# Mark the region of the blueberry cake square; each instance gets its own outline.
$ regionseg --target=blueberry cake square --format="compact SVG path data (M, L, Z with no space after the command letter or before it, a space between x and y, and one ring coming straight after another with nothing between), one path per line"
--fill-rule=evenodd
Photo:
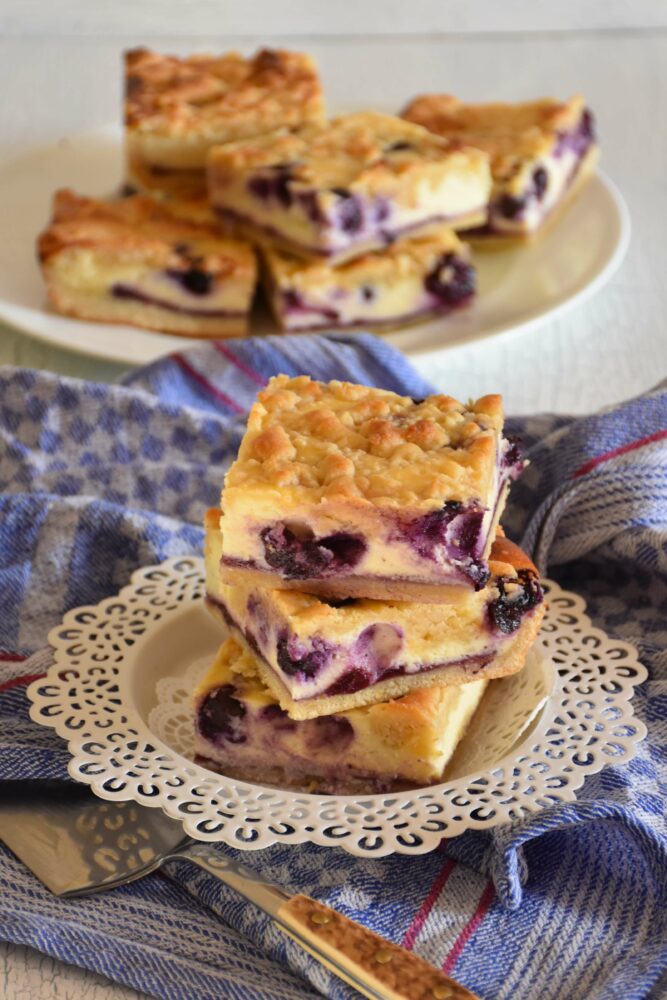
M301 592L267 589L251 584L223 582L219 573L222 545L219 510L207 512L205 544L207 607L236 638L253 649L262 681L292 719L312 718L402 696L419 688L467 684L473 680L496 678L520 671L538 631L543 614L543 596L535 566L517 546L499 534L491 551L489 584L482 591L470 591L464 600L449 604L423 604L406 601L379 601L361 598L327 599Z
M218 226L185 221L185 211L141 194L110 202L78 196L67 189L55 194L52 222L38 238L38 254L50 301L58 312L83 319L109 323L124 323L173 334L200 337L244 336L256 283L256 261L252 248L243 242L223 236Z
M565 102L549 99L517 104L465 104L451 95L423 95L413 100L403 112L404 117L451 141L460 140L489 154L493 181L487 221L474 235L510 239L522 239L533 235L577 194L592 175L599 156L593 118L582 97L576 96Z
M301 257L321 256L336 264L391 243L396 238L437 223L463 228L485 222L490 185L488 158L482 151L435 136L424 128L389 115L363 112L340 117L324 125L308 125L292 132L285 130L216 147L209 156L209 194L215 208L256 240L272 242Z
M384 327L402 325L435 314L443 315L471 303L475 292L475 273L467 246L461 242L453 231L445 227L437 227L429 235L406 237L392 244L383 251L369 253L336 267L320 259L305 260L269 246L262 250L264 286L276 319L281 328L289 332L361 326Z
M262 49L248 59L235 51L223 55L197 54L184 58L156 53L143 48L125 53L125 120L128 181L140 189L165 191L182 195L204 193L206 188L205 164L209 149L216 144L245 138L282 127L290 127L323 120L324 102L316 65L308 55L280 50Z
M383 390L337 381L324 384L303 376L278 375L261 391L251 410L238 456L227 474L221 499L223 542L221 568L228 582L240 581L278 589L292 589L334 598L356 597L443 602L460 598L470 588L482 589L489 576L487 560L510 480L524 467L517 443L504 439L502 401L495 394L464 404L442 394L416 400Z
M222 645L210 669L194 694L195 722L195 750L197 762L232 778L311 792L338 794L365 794L433 784L442 780L445 768L479 704L488 681L480 680L456 687L435 687L413 692L397 700L303 721L290 719L261 680L253 653L230 637Z

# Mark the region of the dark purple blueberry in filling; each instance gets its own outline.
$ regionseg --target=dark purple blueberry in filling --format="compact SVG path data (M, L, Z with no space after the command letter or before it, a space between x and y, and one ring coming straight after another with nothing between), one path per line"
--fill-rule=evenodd
M361 537L341 532L319 539L311 537L298 537L286 524L278 523L272 527L264 529L261 534L265 558L269 566L279 571L287 579L302 579L331 575L356 566L366 552L366 543Z
M194 267L184 271L169 268L166 272L168 276L179 283L190 293L196 295L204 295L210 292L213 281L213 275Z
M520 627L523 616L542 602L543 598L543 593L537 577L531 570L521 569L518 573L518 582L509 578L499 578L497 582L499 597L488 604L487 613L491 629L509 635Z
M313 192L309 191L303 191L296 194L297 199L302 205L310 221L317 225L323 223L325 219L320 207L317 195Z
M373 680L365 670L356 668L346 672L326 690L327 696L332 695L351 694L368 686Z
M589 109L585 109L577 126L568 132L563 132L558 135L558 139L552 154L557 157L567 150L573 151L580 159L596 139L595 125L592 113Z
M282 292L282 294L284 305L288 310L299 310L305 308L305 304L300 294L293 289L287 289Z
M461 305L475 293L475 272L472 266L454 254L450 253L442 256L433 269L426 277L424 283L427 290L445 304L449 306Z
M351 723L346 719L340 716L325 716L311 720L308 724L308 742L310 751L316 751L322 748L335 749L341 752L348 748L354 737L354 732Z
M289 208L293 200L291 191L289 187L290 183L293 178L289 166L285 165L280 165L274 168L278 172L274 182L274 189L276 198L285 208Z
M592 113L589 109L585 109L583 113L579 126L579 133L584 138L594 141L596 137L595 132L595 125Z
M183 273L180 280L185 288L190 292L197 295L205 295L210 291L213 281L213 276L209 273L196 268L191 268Z
M503 195L499 200L497 207L499 214L505 218L510 219L515 219L524 211L526 202L524 198L519 198L509 195Z
M458 501L446 501L441 508L403 526L402 534L421 556L440 564L452 562L474 583L476 589L482 589L488 578L488 568L478 559L482 543L481 533L485 510L472 506L466 506Z
M337 207L337 214L340 226L343 231L347 233L352 234L359 232L363 225L363 214L358 199L345 188L333 188L332 191L337 194L340 200Z
M274 188L273 183L273 179L265 176L256 176L249 179L247 185L248 189L254 196L263 200L268 200L272 193Z
M507 447L503 455L503 465L512 470L518 475L523 469L523 447L521 439L515 435L506 437Z
M283 632L277 641L277 660L280 667L287 676L293 676L300 674L307 678L313 678L324 668L331 657L333 650L333 646L317 636L313 638L310 647L306 645L294 636L290 637L287 633Z
M255 595L251 594L248 598L247 603L247 611L250 616L254 618L258 617L260 613L261 606L261 602Z
M361 287L361 296L363 300L368 302L372 301L375 297L375 289L371 286L366 285Z
M225 741L234 744L244 743L246 739L244 720L246 713L246 706L235 697L235 689L233 685L222 685L208 693L199 707L198 716L198 727L203 737L213 743L220 744Z
M256 637L255 644L266 646L268 640L269 630L267 619L261 602L255 595L251 594L248 598L247 603L247 613L253 621L253 628L255 629ZM252 643L250 636L246 634L246 638Z
M261 710L261 718L271 723L273 729L279 732L293 732L296 728L296 722L290 719L286 711L280 708L277 704L267 706Z
M353 606L358 603L360 599L351 597L338 599L321 597L320 599L321 603L325 604L333 608L339 608Z
M388 674L393 675L402 671L396 665L396 660L403 647L404 637L401 627L388 623L378 623L367 627L362 631L349 652L349 662L354 665L329 686L326 695L350 694L378 681Z
M381 223L385 221L389 216L391 212L391 208L389 200L385 198L378 198L375 203L374 211L374 215L376 222Z
M546 171L543 167L538 167L533 173L533 182L535 194L538 201L542 200L547 189L548 183L548 175Z
M261 714L261 718L271 721L283 718L288 718L287 713L276 704L271 704L262 709Z

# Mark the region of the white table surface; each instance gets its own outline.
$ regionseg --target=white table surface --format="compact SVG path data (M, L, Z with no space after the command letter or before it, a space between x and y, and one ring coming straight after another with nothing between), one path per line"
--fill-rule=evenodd
M637 394L655 384L667 372L667 239L664 232L667 215L667 31L663 28L530 33L344 37L230 37L217 28L208 39L179 37L154 37L141 21L141 34L124 34L119 20L104 37L89 35L71 19L66 33L55 39L52 17L42 34L17 15L0 42L1 156L116 119L120 99L119 54L124 48L143 43L169 52L237 47L250 52L260 43L306 48L319 59L328 93L338 104L398 107L419 91L451 91L472 100L518 99L583 91L597 114L605 169L623 191L632 215L633 237L629 254L614 279L590 301L534 332L496 342L486 342L416 359L417 366L443 389L459 397L501 391L509 413L544 411L586 412ZM102 978L55 962L28 949L0 944L0 999L5 1000L126 1000L139 994L106 983ZM123 368L54 349L0 326L0 363L41 367L76 376L113 380ZM47 9L28 1L16 11ZM65 5L70 12L78 5L72 0ZM616 15L623 5L609 4ZM614 24L627 24L619 15Z

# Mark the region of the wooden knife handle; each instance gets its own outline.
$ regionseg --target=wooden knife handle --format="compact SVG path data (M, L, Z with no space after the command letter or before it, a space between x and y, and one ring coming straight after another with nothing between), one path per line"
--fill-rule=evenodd
M474 994L410 951L390 942L325 905L299 893L280 906L278 913L278 926L296 940L324 965L364 995L375 1000L472 1000L479 1000Z

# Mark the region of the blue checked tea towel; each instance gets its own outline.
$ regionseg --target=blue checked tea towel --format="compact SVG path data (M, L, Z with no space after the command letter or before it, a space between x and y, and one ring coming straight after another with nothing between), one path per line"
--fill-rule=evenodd
M577 802L553 807L494 833L467 833L426 856L361 859L318 846L276 846L246 859L285 889L309 893L442 967L487 1000L633 1000L667 996L667 652L667 385L640 398L582 420L548 416L509 421L509 431L523 436L532 462L514 491L503 524L563 586L583 594L596 624L635 645L650 672L634 703L649 732L634 761L587 778ZM276 372L353 380L421 397L431 390L400 354L378 339L365 335L347 338L283 337L216 343L177 354L133 373L120 385L99 385L21 369L0 368L0 778L66 777L67 752L56 735L29 722L25 685L45 671L49 654L41 652L47 632L70 607L97 602L125 585L136 567L202 549L202 511L217 502L224 472L238 447L246 412L259 387ZM277 931L267 918L199 870L184 863L102 896L64 902L53 897L0 845L0 938L25 944L165 1000L351 998L352 992Z

